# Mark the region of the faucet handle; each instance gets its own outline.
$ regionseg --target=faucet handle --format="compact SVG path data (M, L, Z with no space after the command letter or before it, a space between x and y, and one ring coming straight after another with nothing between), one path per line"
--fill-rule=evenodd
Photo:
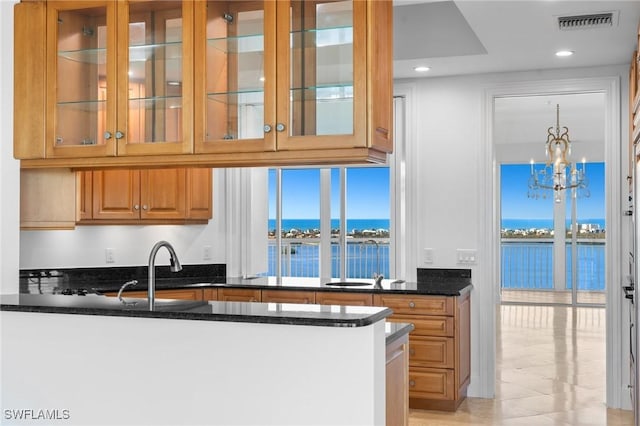
M130 286L134 286L139 282L136 280L132 280L123 284L119 290L117 297L119 301L123 303L126 306L132 306L136 304L138 302L129 302L125 301L122 297L122 293L125 289L126 287Z

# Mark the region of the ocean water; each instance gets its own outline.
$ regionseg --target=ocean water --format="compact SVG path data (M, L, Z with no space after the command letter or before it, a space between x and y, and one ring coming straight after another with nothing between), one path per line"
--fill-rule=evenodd
M553 229L553 219L503 219L501 221L501 228L514 230L519 229L529 229L533 228L538 229ZM578 225L587 224L597 224L601 229L605 229L605 218L588 218L586 219L577 219ZM571 219L566 219L566 228L569 228L571 224Z

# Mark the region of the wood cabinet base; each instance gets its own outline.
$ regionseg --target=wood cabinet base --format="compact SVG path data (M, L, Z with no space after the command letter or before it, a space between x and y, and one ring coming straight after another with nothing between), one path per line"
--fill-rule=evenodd
M412 409L433 410L444 411L456 411L459 406L466 397L466 386L464 389L464 394L461 394L458 399L454 400L440 400L417 398L409 397L409 407Z

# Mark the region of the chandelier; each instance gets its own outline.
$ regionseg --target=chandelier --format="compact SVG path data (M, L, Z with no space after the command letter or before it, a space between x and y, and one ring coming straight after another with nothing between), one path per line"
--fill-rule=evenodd
M582 170L566 158L571 154L571 143L569 139L568 128L564 126L561 134L559 122L559 103L557 107L555 133L553 126L549 127L546 144L546 153L547 161L544 167L536 170L534 161L531 160L530 176L528 182L528 197L536 199L550 197L553 192L554 202L561 202L561 191L575 188L574 197L589 197L588 182L585 161L582 162Z

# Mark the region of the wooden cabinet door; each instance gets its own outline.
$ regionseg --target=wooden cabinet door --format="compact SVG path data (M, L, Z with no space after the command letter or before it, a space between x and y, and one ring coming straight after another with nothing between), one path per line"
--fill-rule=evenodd
M246 289L232 288L218 288L217 300L226 302L229 301L254 302L261 302L261 290Z
M186 215L187 219L210 219L212 216L212 200L213 196L212 187L212 169L208 168L191 168L186 170Z
M77 182L76 186L77 190L77 204L78 212L77 216L80 221L85 220L89 220L93 218L93 190L92 186L93 178L93 172L89 171L85 171L81 172L77 172L76 178Z
M117 87L116 27L118 2L103 0L90 1L63 1L47 2L46 71L46 157L103 157L116 155L116 130L117 104L116 99ZM126 68L119 71L126 76Z
M276 92L276 63L278 56L275 50L276 1L241 1L195 1L195 75L202 77L195 79L195 149L197 153L245 153L275 150L276 128L275 118Z
M93 180L92 184L93 192L93 219L124 219L128 220L140 218L140 172L135 170L105 170L101 171L93 171Z
M311 291L296 291L274 290L262 290L262 302L275 303L286 303L307 304L311 304L315 303L315 294Z
M276 50L278 59L277 98L277 150L293 150L367 147L367 9L372 2L362 1L348 1L318 0L314 1L277 1L277 45Z
M117 140L117 156L172 154L184 154L193 152L193 13L194 1L132 1L118 1L118 16L116 41L118 47L117 128L122 134Z
M362 293L331 292L330 292L315 292L316 304L329 305L363 306L373 306L373 298L372 294Z
M183 219L186 217L185 213L186 199L185 195L186 179L186 169L153 169L140 171L140 217L143 219Z

